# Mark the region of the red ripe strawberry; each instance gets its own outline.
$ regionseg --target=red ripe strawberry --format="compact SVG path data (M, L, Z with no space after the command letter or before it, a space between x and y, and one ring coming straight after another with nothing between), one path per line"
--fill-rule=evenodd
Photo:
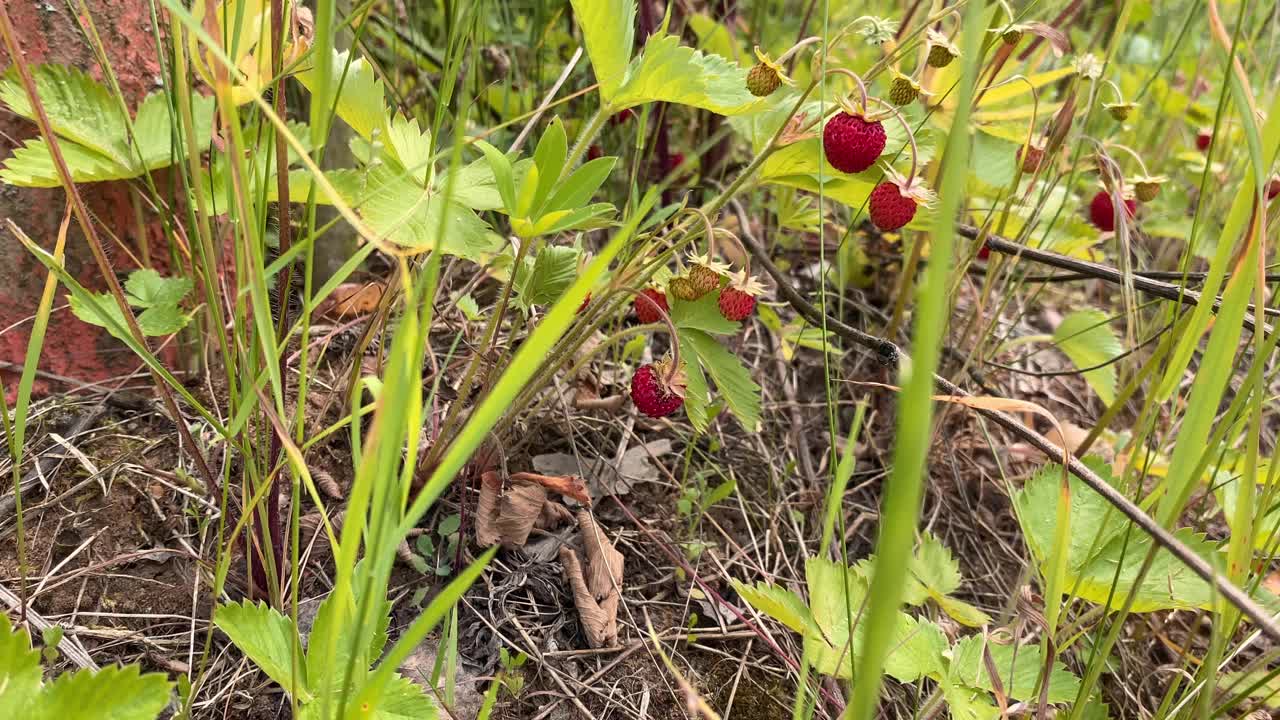
M1280 195L1280 177L1273 177L1270 181L1266 193L1266 197L1268 201L1273 199Z
M736 274L732 282L722 290L718 299L718 306L723 317L730 321L737 322L744 320L752 313L756 304L756 296L763 292L763 287L747 274L745 270Z
M868 198L868 210L871 221L881 230L887 232L897 230L909 223L914 216L918 206L916 199L902 193L900 186L892 181L884 181L875 187Z
M664 174L673 174L685 161L685 157L683 153L677 152L668 155L664 169Z
M632 378L630 388L632 401L641 412L650 417L657 418L668 416L680 408L684 401L684 386L678 376L670 381L665 377L668 360L647 364L638 368Z
M977 259L980 260L985 261L989 259L991 252L991 248L985 241L982 246L979 250L977 254Z
M884 150L886 143L886 134L882 123L878 121L869 121L859 115L842 112L829 119L823 131L823 148L826 159L834 167L842 172L849 173L861 172L872 166Z
M1089 210L1091 222L1099 229L1105 232L1115 231L1116 221L1116 213L1112 201L1111 195L1105 191L1099 191L1092 199ZM1136 200L1126 198L1124 202L1127 216L1132 219L1136 211Z
M1212 133L1208 130L1202 130L1197 134L1196 141L1196 146L1201 151L1206 151L1209 147L1213 138Z
M634 307L638 320L644 324L659 322L669 310L667 299L664 293L656 289L646 287L634 300Z
M586 155L588 161L594 160L603 157L603 152L601 147L597 144L593 144L588 147Z
M610 125L616 126L628 121L636 116L635 110L627 108L611 116L609 120Z
M754 297L734 287L726 287L721 293L718 302L719 309L724 317L731 321L741 321L748 317L754 309L756 301Z

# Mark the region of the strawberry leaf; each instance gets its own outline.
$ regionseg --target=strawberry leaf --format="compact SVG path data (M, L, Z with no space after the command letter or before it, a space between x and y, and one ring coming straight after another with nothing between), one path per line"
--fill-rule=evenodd
M214 624L250 659L269 677L286 690L292 689L296 678L299 702L310 700L306 664L294 665L295 645L298 641L297 631L291 619L263 603L254 604L246 600L241 603L231 603L219 606L214 613Z
M1117 372L1114 364L1096 367L1115 359L1123 353L1123 347L1110 325L1109 317L1100 310L1089 309L1074 312L1066 316L1054 331L1053 338L1059 349L1070 358L1077 368L1096 368L1083 373L1085 379L1105 404L1111 404L1115 398L1117 379Z
M709 334L729 335L736 334L741 328L741 324L727 319L721 313L718 306L718 293L707 293L707 294L695 301L684 300L674 295L668 295L671 319L677 328L699 330Z
M681 329L682 336L687 338L689 346L726 400L730 409L745 429L752 432L757 431L760 425L761 389L751 378L750 373L738 358L705 332L693 329Z

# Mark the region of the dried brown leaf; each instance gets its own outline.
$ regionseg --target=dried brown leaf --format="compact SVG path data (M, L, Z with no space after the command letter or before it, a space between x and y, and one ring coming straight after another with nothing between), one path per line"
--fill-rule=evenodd
M622 586L624 563L624 556L613 547L611 542L588 511L582 509L577 516L579 526L582 532L587 564L587 584L596 600L603 600L610 594L619 592Z
M502 491L502 481L497 471L487 471L481 474L480 496L477 505L475 525L476 541L481 547L488 547L497 544L500 539L496 525L500 495Z
M583 629L592 648L612 647L617 645L617 612L620 598L616 591L599 603L593 596L584 577L583 570L576 553L568 547L561 547L560 557L566 579L570 584Z
M540 516L547 497L545 488L538 483L517 480L513 475L511 486L503 494L499 502L497 518L494 524L501 543L507 547L519 547L525 544L534 525Z

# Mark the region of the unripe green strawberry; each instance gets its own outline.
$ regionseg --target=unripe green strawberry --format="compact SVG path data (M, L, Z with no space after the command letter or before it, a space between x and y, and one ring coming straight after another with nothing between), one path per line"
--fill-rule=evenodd
M774 69L763 63L758 63L751 68L747 75L746 82L747 89L754 95L758 97L768 97L781 86L781 79Z
M934 45L930 47L927 62L929 66L936 68L942 68L947 66L955 59L956 55L952 54L947 47L939 45Z
M1120 102L1116 103L1104 103L1104 106L1115 120L1122 122L1128 119L1137 105L1130 102Z
M1012 46L1018 45L1023 35L1023 31L1019 28L1010 26L1012 27L1005 30L1001 33L1001 38L1005 44Z
M919 96L921 92L920 86L908 76L895 72L888 94L888 98L894 105L904 106L914 102Z
M668 284L668 289L671 295L686 301L692 301L698 299L699 294L688 277L678 276L672 278Z
M927 63L930 67L939 68L945 67L961 54L959 50L945 35L931 28L926 35L929 48Z
M719 288L721 284L723 276L720 272L706 265L696 264L689 269L688 278L696 294L696 299Z
M752 94L758 97L768 97L784 83L791 84L790 79L785 75L781 66L773 60L757 46L755 50L758 61L747 74L745 86Z
M1168 178L1164 176L1141 176L1133 179L1132 183L1135 197L1142 202L1149 202L1155 199L1159 192L1162 184L1167 182Z

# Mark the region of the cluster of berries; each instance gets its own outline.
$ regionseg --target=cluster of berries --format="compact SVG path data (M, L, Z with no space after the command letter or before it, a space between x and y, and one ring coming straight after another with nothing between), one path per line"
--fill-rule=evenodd
M678 299L693 302L718 291L717 305L722 316L733 322L743 321L754 311L757 297L764 288L750 276L747 269L732 274L727 266L713 260L708 256L694 256L686 273L670 278L666 291ZM683 406L685 385L677 356L641 366L632 377L630 389L631 398L638 409L647 416L657 418L669 415ZM669 315L670 308L667 293L657 287L648 287L636 294L633 305L636 316L641 323L670 322Z

